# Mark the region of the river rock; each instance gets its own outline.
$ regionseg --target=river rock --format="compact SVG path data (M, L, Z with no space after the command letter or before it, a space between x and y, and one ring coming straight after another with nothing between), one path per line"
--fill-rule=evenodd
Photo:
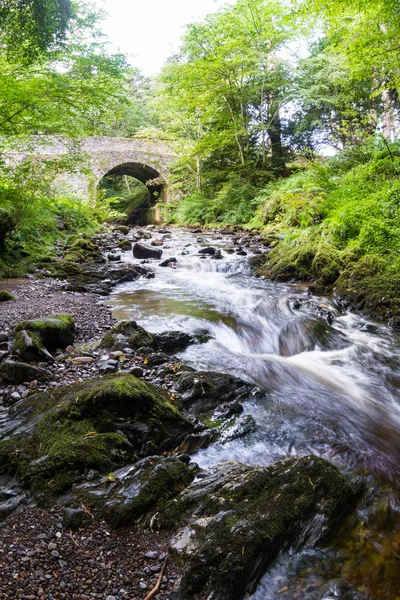
M133 254L135 258L140 259L144 259L151 258L160 259L162 255L162 250L157 249L148 247L143 245L139 243L135 243L133 247Z
M151 245L154 246L158 247L163 245L164 242L162 238L160 238L152 240Z
M119 232L123 234L124 235L128 235L130 231L130 228L126 226L122 225L118 225L113 228L113 231Z
M16 300L13 294L6 290L0 290L0 302L4 302Z
M13 351L24 361L29 362L52 361L54 360L52 356L42 344L38 336L31 332L24 330L20 330L15 335L13 341Z
M177 263L177 259L174 257L170 257L159 264L160 267L172 267Z
M117 254L112 253L109 253L107 256L108 260L116 262L121 260L121 255L116 253Z
M101 347L115 351L116 350L123 350L125 346L133 350L144 347L150 347L155 348L156 345L154 336L141 327L134 321L121 321L118 325L110 330L103 338L101 342Z
M190 335L184 332L178 331L167 331L159 334L156 334L153 336L158 349L164 352L170 353L184 350L186 347L195 342L195 339Z
M47 499L67 489L91 469L106 473L135 462L139 458L165 452L176 448L194 428L193 424L186 420L172 403L169 394L163 389L140 380L131 375L123 374L94 379L70 386L57 388L20 401L10 412L14 432L18 430L18 435L0 442L0 474L9 473L16 476L37 494L45 492Z
M22 362L18 362L11 360L4 360L0 365L0 376L6 381L10 383L21 384L19 383L30 382L35 380L42 381L48 381L49 377L45 369Z
M176 384L176 390L182 394L182 406L191 413L197 416L203 415L208 415L219 408L225 418L232 415L231 409L234 414L243 410L239 402L246 399L251 396L255 388L241 380L228 375L216 372L186 372L181 375Z
M16 326L16 332L24 330L34 333L40 340L44 346L51 349L56 348L63 348L74 343L75 337L75 323L72 316L66 314L62 315L58 315L46 316L40 319L20 322Z
M135 230L135 237L138 239L145 239L149 240L152 237L150 232L141 230L137 230L136 232Z
M122 249L120 250L128 251L132 249L132 244L130 240L122 240L117 243L118 248Z
M168 527L181 525L171 542L171 550L182 564L183 569L182 576L172 597L176 600L191 600L196 597L224 600L240 600L247 594L253 593L260 578L278 554L293 545L297 548L304 546L312 547L329 535L339 520L354 504L363 489L363 485L359 480L351 481L341 474L338 469L323 459L313 456L277 462L269 467L250 467L234 462L221 463L201 472L193 482L173 500L169 501L159 516L160 524Z
M104 519L113 527L119 527L130 524L140 516L156 510L158 506L162 507L169 499L174 497L191 483L199 470L196 464L188 464L175 457L166 458L158 456L152 456L138 461L135 465L116 470L111 477L104 477L97 481L77 486L72 492L61 499L60 503L71 508L76 509L83 504L93 510L94 514ZM70 514L69 525L73 524Z
M209 246L210 247L205 247L200 249L198 252L199 254L204 255L208 255L213 256L216 252L217 251L216 248Z

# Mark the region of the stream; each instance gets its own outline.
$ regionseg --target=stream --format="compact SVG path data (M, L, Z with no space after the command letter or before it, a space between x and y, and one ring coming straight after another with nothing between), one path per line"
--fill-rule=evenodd
M248 262L252 250L246 249L247 255L237 255L238 243L231 235L173 230L172 235L156 234L164 239L162 260L175 256L178 262L171 267L159 267L159 261L151 260L149 265L155 272L155 279L141 279L118 286L107 300L116 320L133 319L150 332L180 330L190 333L206 330L212 337L207 343L193 345L179 355L179 359L197 370L212 370L231 374L258 386L265 394L245 403L245 412L256 418L257 430L246 437L223 444L216 443L191 457L203 468L220 461L233 460L252 465L267 465L284 458L315 454L333 462L345 473L367 476L367 492L354 513L347 518L332 541L322 549L303 548L299 553L287 552L279 556L260 583L252 600L308 599L334 578L343 578L369 598L396 600L400 586L400 495L398 491L400 476L400 389L399 336L385 326L341 309L335 298L311 296L304 285L275 283L254 276ZM222 259L199 255L198 250L206 245L221 249ZM341 582L328 585L324 594L315 598L336 598ZM127 250L121 257L125 263L138 263Z

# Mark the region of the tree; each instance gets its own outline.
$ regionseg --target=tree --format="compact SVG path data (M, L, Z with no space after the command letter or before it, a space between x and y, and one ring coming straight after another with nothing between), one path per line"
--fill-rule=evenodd
M70 0L3 0L0 6L0 43L7 48L9 58L16 54L30 61L34 60L38 55L52 48L65 41L69 27L77 17L76 5Z
M366 0L362 2L355 0L299 0L298 3L305 19L309 22L312 13L331 39L336 39L335 51L345 57L351 78L370 82L373 96L380 96L382 110L381 121L382 130L386 137L393 139L397 134L398 99L400 90L400 25L399 12L400 6L398 0Z
M285 156L282 140L281 110L290 97L290 80L287 67L279 52L290 35L284 24L282 3L272 0L239 0L236 4L206 18L205 22L189 25L180 54L165 67L160 79L160 112L167 116L165 120L168 128L178 135L190 141L191 171L196 173L197 185L202 179L199 169L206 168L213 185L218 185L218 180L223 181L229 171L248 179L265 178L268 172L283 174L285 167Z
M306 58L301 60L297 71L295 91L297 110L291 118L292 135L290 141L292 147L301 150L309 149L313 153L320 145L330 145L339 150L362 142L376 131L381 110L381 98L374 96L374 81L360 79L353 74L348 63L342 53L335 52L337 40L324 38L311 46L310 55Z

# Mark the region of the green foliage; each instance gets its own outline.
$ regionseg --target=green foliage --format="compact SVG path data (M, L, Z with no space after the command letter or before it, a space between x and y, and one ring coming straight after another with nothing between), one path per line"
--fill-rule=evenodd
M178 165L180 179L185 190L212 194L233 174L249 181L266 181L270 176L267 170L283 173L285 157L282 145L280 111L288 100L291 77L286 62L279 57L279 50L292 34L284 25L284 8L282 3L272 0L239 0L234 5L225 7L222 11L207 16L204 22L192 24L188 28L180 54L167 64L159 81L159 100L157 105L162 125L175 141L174 148L180 159Z
M229 181L211 198L196 192L181 199L178 203L170 218L171 221L177 223L199 224L216 223L227 225L234 225L247 223L252 217L258 205L262 201L257 196L258 191L256 187L238 178L234 177Z
M75 4L70 0L3 0L0 6L0 18L1 40L7 47L9 55L16 53L29 60L64 41L72 20L77 17Z

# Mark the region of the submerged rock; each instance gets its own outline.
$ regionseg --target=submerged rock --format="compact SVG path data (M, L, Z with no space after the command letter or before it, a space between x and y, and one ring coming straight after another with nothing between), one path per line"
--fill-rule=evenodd
M292 356L305 351L311 351L317 348L324 350L329 350L346 348L351 344L343 333L334 328L322 319L311 319L304 317L299 319L292 319L285 324L279 334L279 351L282 356Z
M40 319L20 322L16 326L16 332L24 330L34 333L40 340L44 346L51 349L56 348L63 348L74 343L75 337L75 323L72 316L66 314L62 315L58 315L46 316Z
M286 550L290 547L314 546L330 534L340 517L352 507L364 487L359 481L351 482L326 460L313 456L279 462L265 468L247 466L231 462L218 464L202 472L190 486L167 504L159 517L162 526L181 525L171 542L171 550L179 559L183 567L182 577L173 596L174 600L191 600L197 597L208 597L220 600L240 600L248 593L254 592L259 579L280 551Z
M243 410L239 402L246 399L251 395L255 388L239 379L222 373L201 371L197 372L186 372L181 375L176 384L176 390L182 394L182 406L191 413L197 416L203 416L211 413L218 408L223 414L223 418L230 416ZM228 404L228 411L225 405Z

